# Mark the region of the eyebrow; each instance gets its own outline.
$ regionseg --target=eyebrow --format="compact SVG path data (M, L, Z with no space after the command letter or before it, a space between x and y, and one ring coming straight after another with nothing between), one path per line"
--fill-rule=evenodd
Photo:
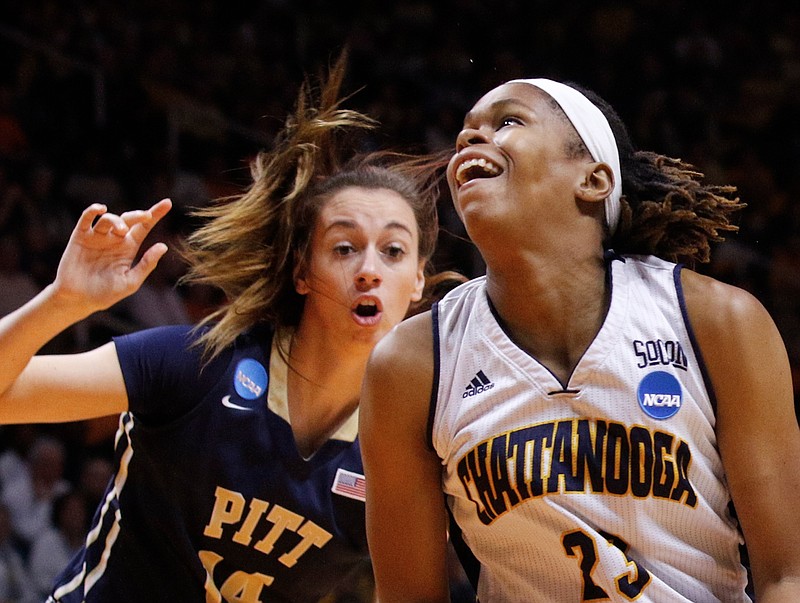
M529 105L519 100L512 98L504 98L493 102L489 105L488 112L494 112L500 109L504 109L513 106L532 112L533 110ZM466 122L475 117L475 113L471 110L465 115L464 122Z
M359 228L357 223L353 220L340 219L342 220L336 220L330 224L325 229L325 233L326 233L336 228L341 228L349 230L356 230ZM405 232L412 236L413 236L413 232L408 226L401 222L395 221L390 221L381 228L384 230L400 230Z

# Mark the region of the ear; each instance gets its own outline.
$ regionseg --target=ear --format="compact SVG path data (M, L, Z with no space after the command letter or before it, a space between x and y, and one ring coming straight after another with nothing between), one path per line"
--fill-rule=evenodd
M611 169L608 164L601 162L593 162L587 164L577 188L576 197L587 202L601 202L607 198L612 193L614 186L614 177Z
M412 294L411 299L412 302L417 302L421 300L425 284L425 279L424 270L426 262L422 259L419 263L418 270L416 278L415 288Z
M295 265L293 271L293 279L296 292L301 295L306 295L311 291L306 279L306 267L304 262L296 258L295 261Z

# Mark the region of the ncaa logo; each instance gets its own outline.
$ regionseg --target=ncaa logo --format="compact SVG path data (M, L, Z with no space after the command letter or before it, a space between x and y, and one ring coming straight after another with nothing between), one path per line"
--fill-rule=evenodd
M235 371L234 380L234 387L237 393L244 399L249 400L253 400L259 397L266 389L268 379L266 370L260 362L250 358L245 358L238 363Z
M643 411L652 418L662 420L674 416L680 408L682 403L682 395L680 383L672 374L662 371L655 371L645 376L638 386L637 393L639 404Z

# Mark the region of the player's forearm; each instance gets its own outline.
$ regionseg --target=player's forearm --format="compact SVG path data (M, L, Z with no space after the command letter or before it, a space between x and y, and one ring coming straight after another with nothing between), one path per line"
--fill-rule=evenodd
M57 335L72 325L89 315L91 311L82 305L71 303L61 298L56 292L53 285L49 285L35 297L19 309L0 319L0 381L0 394L5 392L22 372L29 361L42 347Z

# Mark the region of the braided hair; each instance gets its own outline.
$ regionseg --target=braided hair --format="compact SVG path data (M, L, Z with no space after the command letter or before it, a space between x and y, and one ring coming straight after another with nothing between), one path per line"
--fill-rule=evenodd
M624 124L614 109L594 92L573 83L569 83L599 108L606 117L615 137L619 153L623 188L622 192L620 221L614 234L604 244L620 253L654 255L669 261L682 263L692 267L710 260L711 245L724 240L723 233L738 231L738 226L731 221L733 215L746 206L738 199L736 187L729 185L715 185L704 182L704 175L692 165L681 160L652 152L635 149Z

